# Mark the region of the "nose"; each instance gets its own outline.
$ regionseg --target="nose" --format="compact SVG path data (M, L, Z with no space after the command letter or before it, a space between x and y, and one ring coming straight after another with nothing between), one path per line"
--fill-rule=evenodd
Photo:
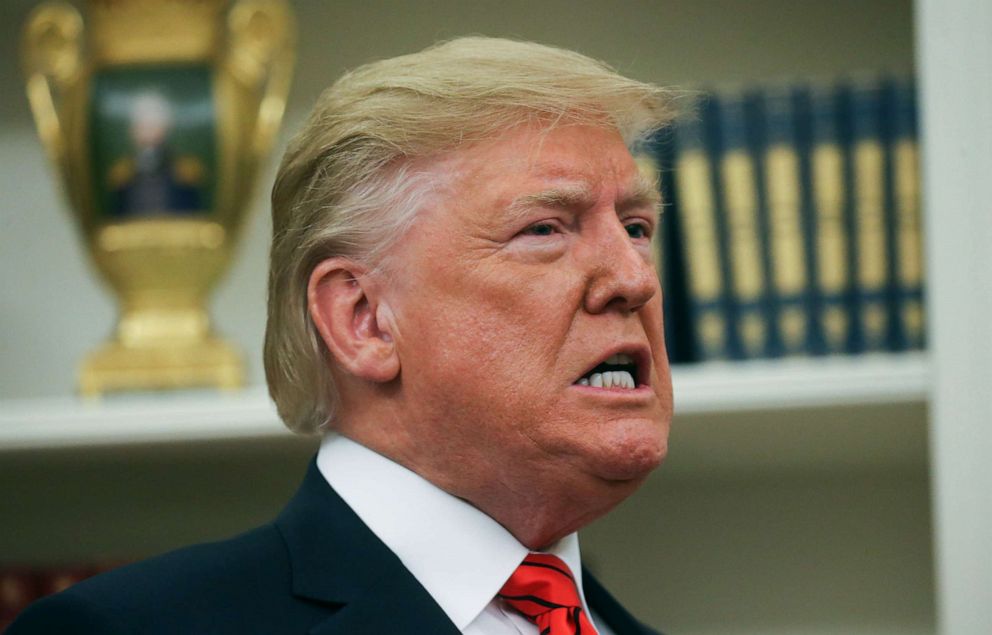
M645 252L644 247L635 244L621 221L614 217L601 228L592 244L589 255L591 263L589 281L584 304L587 312L595 314L611 311L635 312L649 302L660 290L654 262Z

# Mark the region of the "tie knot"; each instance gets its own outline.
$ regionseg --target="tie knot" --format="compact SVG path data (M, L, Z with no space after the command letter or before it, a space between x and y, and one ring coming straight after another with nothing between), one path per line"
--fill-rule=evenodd
M543 633L555 635L567 633L595 634L582 610L582 606L574 577L568 566L554 555L531 553L522 562L497 594L511 607L538 625Z

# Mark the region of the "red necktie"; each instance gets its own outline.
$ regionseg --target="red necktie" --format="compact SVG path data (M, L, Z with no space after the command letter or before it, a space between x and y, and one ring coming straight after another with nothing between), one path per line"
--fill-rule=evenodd
M583 610L574 579L567 565L554 555L531 553L525 558L499 592L498 597L537 625L542 635L597 635Z

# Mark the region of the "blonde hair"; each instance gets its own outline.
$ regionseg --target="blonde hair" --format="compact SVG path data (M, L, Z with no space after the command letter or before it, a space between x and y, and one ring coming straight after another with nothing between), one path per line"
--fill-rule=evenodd
M328 353L308 314L307 290L310 273L319 262L332 256L348 256L370 267L376 267L387 249L411 223L425 195L436 185L427 173L415 171L414 161L439 155L475 141L495 138L505 129L536 121L550 127L564 123L606 126L617 129L630 145L671 120L669 95L659 87L623 77L604 64L577 53L539 44L484 37L465 37L435 45L421 52L371 63L345 74L321 95L302 130L291 140L281 163L272 192L273 235L264 359L269 391L285 424L295 432L312 433L332 423L338 398L329 369Z

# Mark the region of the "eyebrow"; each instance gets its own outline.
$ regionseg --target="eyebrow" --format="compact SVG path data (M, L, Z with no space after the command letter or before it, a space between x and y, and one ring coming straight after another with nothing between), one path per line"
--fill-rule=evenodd
M572 209L590 207L595 203L595 196L591 187L584 184L578 183L520 196L510 203L506 209L508 214L517 217L536 207L546 207L564 209ZM616 204L617 213L622 213L628 210L644 207L653 207L659 215L661 211L661 198L656 185L644 176L639 174L628 188L622 192Z
M662 199L657 184L640 172L635 179L631 187L623 193L617 205L618 212L620 212L641 207L653 207L660 215Z
M583 184L574 184L538 192L522 195L513 200L507 208L508 213L514 216L519 216L536 207L565 208L577 208L590 206L596 201L591 188Z

